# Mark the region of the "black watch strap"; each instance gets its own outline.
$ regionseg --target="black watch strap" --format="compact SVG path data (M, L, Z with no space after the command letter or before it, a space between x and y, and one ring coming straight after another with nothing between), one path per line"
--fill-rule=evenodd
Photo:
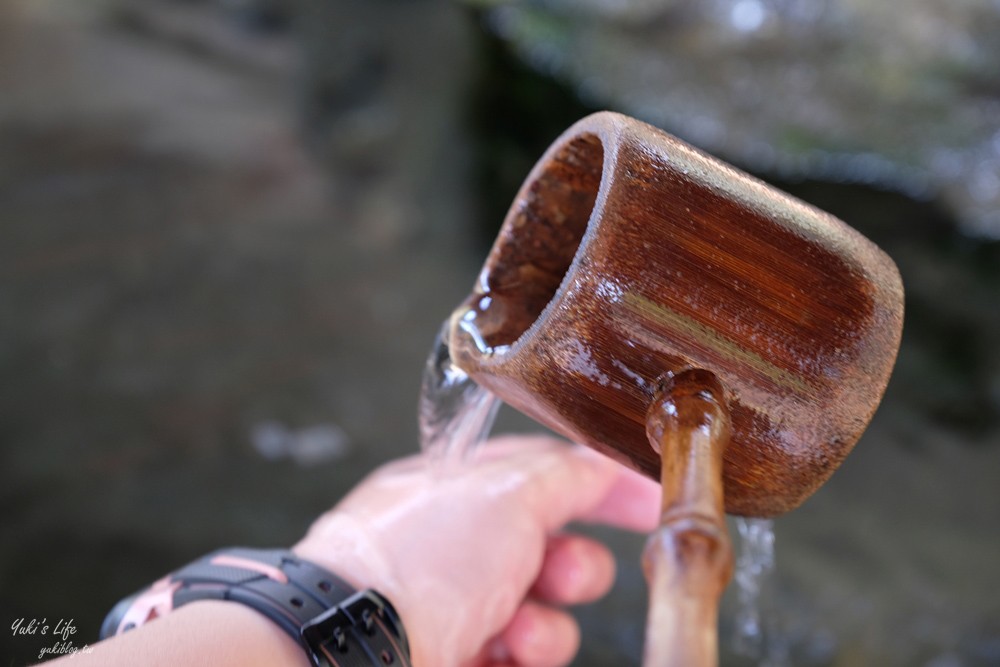
M101 632L101 639L132 629L185 604L199 600L229 600L247 605L269 618L303 646L313 664L319 667L369 667L373 665L395 665L409 667L409 650L405 632L396 612L384 597L372 590L357 592L341 579L286 550L231 548L217 551L187 565L142 591L118 603L105 620Z

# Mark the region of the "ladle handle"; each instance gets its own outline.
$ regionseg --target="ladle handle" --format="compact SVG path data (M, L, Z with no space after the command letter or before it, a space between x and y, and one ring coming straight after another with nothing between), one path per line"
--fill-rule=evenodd
M722 457L730 437L730 420L721 385L711 372L690 369L672 378L656 397L647 414L647 433L651 445L660 452L662 460L661 479L663 491L663 503L660 527L649 537L643 555L643 563L650 594L643 667L710 667L718 664L717 628L719 600L732 575L733 556L725 520L722 480Z

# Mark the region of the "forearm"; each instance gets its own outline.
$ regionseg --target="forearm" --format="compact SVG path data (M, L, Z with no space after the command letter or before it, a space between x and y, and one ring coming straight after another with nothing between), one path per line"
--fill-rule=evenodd
M238 603L222 601L200 601L185 606L125 634L91 645L91 652L69 655L47 664L66 667L168 666L202 664L224 667L230 665L234 667L308 667L309 662L302 648L275 624L256 611Z

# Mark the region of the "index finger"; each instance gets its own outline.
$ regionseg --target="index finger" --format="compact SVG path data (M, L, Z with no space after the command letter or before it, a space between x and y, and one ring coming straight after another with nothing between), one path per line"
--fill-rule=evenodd
M609 459L610 463L618 468L616 478L599 503L578 519L584 521L604 524L640 532L649 532L655 529L659 523L661 511L662 491L660 484L643 475Z
M637 531L650 531L658 524L661 495L659 484L588 448L577 445L549 449L545 457L536 457L533 462L527 499L547 530L552 531L574 520L590 521Z

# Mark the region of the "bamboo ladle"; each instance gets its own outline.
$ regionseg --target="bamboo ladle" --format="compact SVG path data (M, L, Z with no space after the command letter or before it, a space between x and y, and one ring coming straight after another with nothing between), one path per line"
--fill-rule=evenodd
M650 126L618 114L603 112L582 119L554 142L531 171L513 203L471 295L452 316L449 341L453 360L479 383L516 408L571 439L589 445L663 483L662 527L651 536L644 557L651 598L644 663L648 667L715 665L718 600L731 575L733 562L723 513L771 517L796 507L834 472L865 429L879 403L895 359L902 329L902 286L894 263L879 249L841 221L800 202Z

